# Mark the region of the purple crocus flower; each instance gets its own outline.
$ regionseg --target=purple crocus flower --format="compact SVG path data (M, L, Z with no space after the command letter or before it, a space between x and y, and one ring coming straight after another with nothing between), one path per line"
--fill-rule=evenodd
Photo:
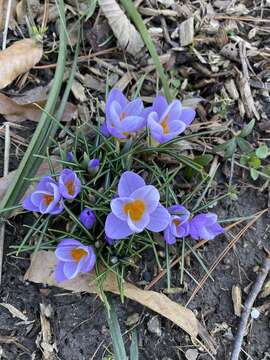
M168 209L171 215L170 223L164 232L164 238L166 242L170 245L175 243L176 242L176 238L182 238L188 235L189 235L189 221L190 213L184 206L180 205L175 205L173 206L172 206Z
M76 198L79 193L81 189L81 183L75 172L67 168L63 170L62 171L59 177L59 188L61 195L65 198L70 200Z
M195 115L195 110L191 108L186 107L182 107L180 100L173 100L169 105L164 96L157 96L154 101L152 106L148 112L147 121L147 125L150 130L151 136L159 143L163 143L168 141L174 138L185 130L187 126L191 124L194 119Z
M24 209L31 211L39 212L43 214L50 214L54 215L58 214L62 212L64 207L62 197L59 191L59 188L56 182L49 176L44 176L37 185L35 190L28 196L24 199L22 205Z
M55 271L55 278L57 282L62 282L69 279L73 279L75 277L80 273L86 273L92 270L95 264L96 260L96 256L92 246L86 246L78 241L71 238L66 239L62 240L55 250L55 254L58 260Z
M145 229L155 232L163 231L167 226L170 220L170 213L159 203L160 197L158 190L153 185L146 185L142 177L131 171L125 171L121 177L118 186L118 193L119 197L112 200L111 205L112 212L107 217L105 224L105 233L108 238L114 239L122 239L132 234L141 232Z
M107 99L106 104L105 110L106 120L101 129L102 133L106 136L110 135L117 138L127 138L128 134L139 130L144 127L146 122L144 114L144 108L142 100L138 98L131 101L128 101L124 95L119 89L113 88L110 92Z
M198 240L210 240L214 239L217 235L221 234L225 231L224 230L217 222L217 215L213 213L209 213L205 214L199 214L195 216L194 216L190 222L190 234L193 239Z
M80 215L79 220L80 218L81 223L88 229L90 229L93 225L95 223L96 219L94 212L89 208L85 208Z

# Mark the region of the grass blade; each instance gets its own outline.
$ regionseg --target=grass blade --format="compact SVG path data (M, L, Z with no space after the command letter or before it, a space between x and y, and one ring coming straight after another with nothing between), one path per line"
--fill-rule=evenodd
M127 360L127 357L123 340L120 327L117 316L114 303L113 304L113 300L110 300L110 309L108 313L108 318L107 320L109 325L115 357L116 360Z
M132 336L130 350L130 360L138 360L139 358L138 345L138 341L136 329L135 328L132 332Z

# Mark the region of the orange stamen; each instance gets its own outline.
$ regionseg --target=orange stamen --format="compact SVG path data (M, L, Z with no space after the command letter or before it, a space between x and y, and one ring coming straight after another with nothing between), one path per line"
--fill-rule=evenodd
M168 119L169 121L169 115L168 113L160 123L160 125L161 125L163 129L163 133L166 134L170 133L169 132Z
M172 221L174 225L175 224L177 226L179 226L181 223L181 221L177 219L175 219Z
M120 122L123 121L126 116L126 113L124 112L122 112L119 117L119 120Z
M131 220L135 221L139 221L142 217L144 213L145 209L145 205L143 201L141 200L135 200L132 202L130 202L124 205L123 208L124 212L130 216Z
M51 205L49 204L53 201L54 197L51 195L45 194L43 198L43 200L46 206Z
M66 182L65 185L68 191L69 195L74 195L75 192L74 183L72 180L70 180Z
M88 255L87 251L83 250L85 249L76 248L71 250L71 255L75 262L79 262L83 257Z

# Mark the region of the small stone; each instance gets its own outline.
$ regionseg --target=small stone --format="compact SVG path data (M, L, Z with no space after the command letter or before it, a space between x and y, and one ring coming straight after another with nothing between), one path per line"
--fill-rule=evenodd
M138 313L134 313L129 316L128 317L126 321L126 325L128 326L132 326L133 325L139 321L139 315Z
M151 333L155 334L160 337L161 335L161 325L160 320L158 316L155 316L149 320L147 324L148 329Z
M185 356L187 360L196 360L199 354L198 350L196 349L189 349L185 352Z
M254 319L258 319L260 315L260 311L258 309L254 308L253 308L251 312L251 317Z

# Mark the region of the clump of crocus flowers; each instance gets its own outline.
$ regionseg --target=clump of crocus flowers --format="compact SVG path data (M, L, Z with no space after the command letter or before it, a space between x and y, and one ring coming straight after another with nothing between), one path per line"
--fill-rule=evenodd
M147 184L142 176L132 171L124 171L120 177L117 188L117 194L110 200L110 208L104 221L104 240L109 246L113 246L119 241L146 231L163 234L164 239L167 244L172 245L179 239L190 236L193 240L211 240L225 231L217 222L217 215L213 213L191 215L189 211L182 205L176 204L167 208L162 204L159 190L151 184ZM195 117L195 111L191 108L183 107L179 100L174 100L169 104L163 96L157 96L154 100L152 106L145 108L141 99L137 98L129 101L119 89L112 89L108 96L105 111L105 121L101 130L104 136L110 136L120 139L125 139L139 131L147 128L156 143L162 144L173 139L183 132L191 124ZM76 203L80 208L77 221L85 232L96 230L94 224L99 216L89 207L82 207L80 202L84 179L80 174L69 168L64 168L57 178L46 176L42 178L31 193L25 197L22 205L24 209L46 215L57 215L63 213L66 207L76 199ZM72 237L61 239L55 251L57 262L55 273L55 278L57 282L73 279L79 274L89 272L94 268L96 261L94 246L90 246ZM84 171L88 172L88 176L93 177L104 169L100 165L100 158L88 159L84 166ZM66 160L73 166L78 165L75 153L69 151L66 155Z
M164 96L157 96L154 100L152 106L144 108L143 103L139 97L129 102L121 91L117 89L112 89L109 94L107 99L105 113L105 121L102 127L102 133L106 136L112 136L119 139L125 139L131 134L147 127L149 129L151 136L157 143L161 144L171 140L185 131L187 127L191 124L195 117L195 110L189 107L183 107L179 100L173 100L169 105Z

